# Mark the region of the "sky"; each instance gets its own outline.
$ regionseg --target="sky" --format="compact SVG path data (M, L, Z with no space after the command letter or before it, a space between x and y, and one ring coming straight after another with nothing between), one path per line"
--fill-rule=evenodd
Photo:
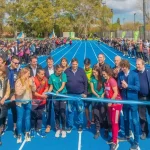
M117 20L117 18L120 18L121 24L128 22L134 22L134 13L136 13L135 20L142 23L143 21L142 12L140 6L141 5L137 2L140 0L102 0L107 3L105 4L112 9L113 9L114 14L113 21L114 22L118 21Z

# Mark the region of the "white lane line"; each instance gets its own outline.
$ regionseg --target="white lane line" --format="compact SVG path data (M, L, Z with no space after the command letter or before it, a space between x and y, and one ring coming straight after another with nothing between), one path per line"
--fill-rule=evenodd
M82 42L81 43L78 48L74 54L72 58L74 58L78 51L81 46ZM70 66L71 62L71 59L68 65Z
M20 150L22 150L26 142L25 138L19 149Z
M102 45L104 47L112 53L116 55L117 57L118 55L117 54L108 48L106 46ZM135 68L137 67L131 63L130 62L131 66L133 66ZM124 57L119 56L122 58Z
M78 143L78 150L81 150L81 144L82 136L82 132L79 132L79 136Z
M90 45L92 49L97 60L98 62L98 58L92 45L91 46L91 42L90 41Z
M85 48L84 59L85 61L86 55L86 41L85 43Z
M99 50L103 52L103 55L104 53L106 57L107 55L107 57L114 65L114 61L112 61L112 59L101 49L94 43L98 48Z
M52 55L52 57L56 55L62 51L63 50L69 47L69 46L66 47L56 53ZM40 65L46 61L46 59L40 63ZM47 57L50 55L46 56ZM55 50L56 50L56 49L55 48Z
M72 46L71 49L70 49L63 55L61 55L63 56L59 58L54 64L54 65L60 60L69 52L71 51L69 50L74 49L72 48L74 47L78 44L76 43L73 47Z

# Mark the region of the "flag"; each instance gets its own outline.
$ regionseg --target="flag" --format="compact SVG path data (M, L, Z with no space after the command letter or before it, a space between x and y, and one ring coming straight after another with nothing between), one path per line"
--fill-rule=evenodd
M126 35L126 31L123 31L122 33L122 37L123 39Z
M135 31L134 34L134 41L137 41L139 36L139 31Z
M55 35L54 28L52 32L49 36L49 38L55 38L56 36Z
M20 32L18 36L17 35L17 39L20 39L25 37L23 32Z

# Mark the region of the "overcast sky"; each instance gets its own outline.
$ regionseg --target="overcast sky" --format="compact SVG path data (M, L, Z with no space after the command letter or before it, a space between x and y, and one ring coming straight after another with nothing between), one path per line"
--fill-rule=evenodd
M116 22L117 18L120 18L121 23L123 23L123 19L125 18L124 22L133 22L134 20L134 13L136 13L136 21L142 22L143 21L142 18L142 12L138 6L137 1L139 0L103 0L106 1L106 5L111 8L112 8L114 12L114 16L113 21Z

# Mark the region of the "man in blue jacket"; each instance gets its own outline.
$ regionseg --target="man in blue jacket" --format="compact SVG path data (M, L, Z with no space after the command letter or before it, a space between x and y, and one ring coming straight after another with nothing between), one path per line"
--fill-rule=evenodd
M138 58L140 59L137 59L136 64L136 72L138 73L140 82L140 90L138 94L139 98L139 100L144 101L150 100L150 69L146 68L145 67L145 63L142 59ZM140 105L139 108L140 124L141 124L142 134L140 138L143 140L147 137L149 132L148 127L147 114L146 116L147 109L148 111L149 116L150 114L150 106Z
M66 86L68 94L73 94L77 96L87 97L87 89L88 81L85 73L84 70L78 67L78 60L74 58L73 58L71 62L72 66L65 71L65 72L67 76L67 81ZM83 109L84 105L83 101L79 100L81 101L76 100L78 101L69 101L68 104L68 128L67 133L70 133L73 127L74 107L77 111L77 116L78 120L77 121L78 127L78 131L82 132L83 118Z
M121 93L122 99L127 100L129 100L129 104L126 104L123 106L124 120L125 136L127 137L124 139L128 140L130 139L129 134L129 115L131 111L132 120L133 124L134 136L134 142L130 149L131 150L138 150L139 142L139 128L138 109L138 105L134 104L130 104L130 100L138 101L138 92L140 89L140 84L138 74L135 72L130 70L130 65L128 61L127 60L123 60L120 62L120 66L122 70L123 71L119 73L118 78L118 85L121 91Z

